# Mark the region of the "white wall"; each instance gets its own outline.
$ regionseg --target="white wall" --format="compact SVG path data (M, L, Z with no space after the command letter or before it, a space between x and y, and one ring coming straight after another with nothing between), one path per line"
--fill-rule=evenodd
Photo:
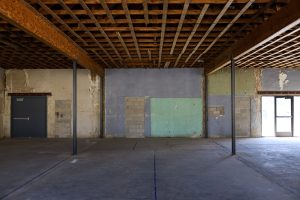
M56 137L71 137L71 128L68 132L68 135L62 135L56 128L55 102L58 100L72 101L72 69L29 69L27 70L5 70L6 80L5 111L4 122L4 133L5 137L10 137L10 106L11 98L6 94L11 92L18 93L27 93L31 92L38 93L52 93L52 95L47 98L48 105L47 124L48 131L47 132L49 138ZM100 77L96 77L92 78L89 70L81 69L78 72L78 107L77 105L78 117L77 123L78 129L78 137L98 137L100 133ZM71 117L69 121L71 124Z

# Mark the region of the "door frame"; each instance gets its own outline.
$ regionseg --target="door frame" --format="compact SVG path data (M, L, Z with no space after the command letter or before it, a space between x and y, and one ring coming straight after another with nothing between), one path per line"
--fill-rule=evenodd
M275 137L292 137L294 136L294 97L292 96L274 96L274 125L275 125L274 129L275 133ZM291 99L291 116L277 116L277 99L279 99L280 98ZM277 118L278 118L282 117L280 118L289 117L291 118L291 132L278 132L277 129ZM284 135L286 134L291 134L291 136L287 135L287 136Z
M45 101L45 129L44 133L45 133L42 138L48 138L48 95L43 93L39 94L35 93L33 94L27 93L29 94L17 94L16 92L16 95L9 95L11 96L10 101L10 136L11 138L15 138L13 134L14 121L13 118L13 99L17 97L24 98L32 96L35 96L44 97Z

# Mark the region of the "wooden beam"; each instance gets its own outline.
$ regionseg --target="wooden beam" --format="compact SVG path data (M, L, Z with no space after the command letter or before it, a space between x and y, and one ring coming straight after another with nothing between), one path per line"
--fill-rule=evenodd
M185 19L186 14L191 0L187 0L184 5L180 19L179 23L178 24L177 30L174 38L173 44L171 48L170 54L173 54L177 41L178 37L179 37L182 26Z
M159 56L158 67L160 67L162 55L163 44L164 42L164 38L166 26L167 17L168 5L168 0L164 0L163 5L163 13L162 20L163 20L161 28L160 47L159 45Z
M122 60L123 60L119 53L110 39L106 33L103 29L101 25L100 25L95 17L92 13L90 9L85 3L83 0L79 0L79 1L81 5L87 12L89 16L94 22L96 26L101 33L104 37L110 46L114 51L116 55L117 55L120 62L122 65Z
M148 21L147 19L132 19L132 23L135 24L160 24L162 23L162 19L156 19L150 18L150 20L148 16ZM235 22L241 24L258 23L262 23L263 21L262 19L244 18L240 18ZM97 19L98 23L99 23L103 25L109 25L113 24L110 21L105 18ZM115 19L114 22L116 24L126 24L128 23L127 19ZM179 24L181 20L179 19L167 19L167 23L170 24ZM184 24L195 24L197 20L198 19L184 19ZM93 20L89 19L81 19L81 23L86 24L94 24ZM64 19L65 24L72 24L76 23L76 20L72 19ZM221 19L218 24L226 24L230 23L231 19ZM213 23L214 19L203 19L202 22L204 24L209 24ZM0 21L0 24L5 24L8 22L4 21ZM148 15L144 14L144 18Z
M120 33L118 32L116 32L118 38L120 42L127 54L130 59L132 58L124 41Z
M194 27L189 36L181 52L177 58L176 62L175 63L174 67L176 67L179 62L180 59L185 52L187 47L189 44L194 35L197 31L200 24L205 14L209 7L209 4L205 4L202 9L200 14L195 25L194 26Z
M214 4L223 4L227 3L227 0L192 0L191 3L195 3ZM169 0L169 4L184 4L186 0ZM120 4L122 0L106 0L106 3L109 4ZM144 0L128 0L128 3L131 4L142 4ZM74 4L78 3L78 0L65 0L66 4ZM57 4L57 1L55 0L43 0L45 3L50 4ZM97 4L98 2L98 0L86 0L86 3L89 4ZM148 3L155 4L161 4L162 1L160 0L152 0ZM233 2L243 4L248 2L248 0L236 0ZM259 3L268 3L271 1L269 0L257 0L254 2ZM285 3L288 0L277 0L277 2ZM32 0L30 1L34 3L37 0Z
M107 50L103 48L103 46L99 43L95 37L85 25L81 23L79 18L73 12L65 3L63 0L58 0L60 3L61 7L63 7L72 18L76 20L78 25L90 36L97 45L107 56L116 67L119 67L117 63L113 60L111 56L107 51ZM100 55L98 54L97 56L99 57ZM97 30L99 29L96 26Z
M87 43L74 31L63 21L65 20L63 20L57 15L46 5L40 0L37 0L37 3L47 12L58 22L63 26L72 34L82 42L85 44L83 45L87 45Z
M106 15L107 15L111 22L109 22L115 24L115 22L114 17L113 17L111 12L108 6L107 5L105 0L100 0L101 6L102 6L105 11L106 11ZM100 1L98 0L96 0L98 1Z
M202 56L209 51L220 38L226 33L229 29L243 14L252 4L256 0L250 0L241 10L232 20L224 29L215 39L206 49L205 51L204 51L200 54L199 54L192 64L192 67L197 61L198 63L198 61L201 57ZM187 61L189 58L188 56L188 58Z
M237 60L244 55L278 36L296 25L300 24L300 0L291 0L288 5L280 10L275 14L269 18L269 20L259 26L243 39L238 41L230 48L229 48L205 66L205 73L212 73L226 66L232 54L236 61Z
M150 9L152 10L148 10L148 14L152 16L158 15L162 15L164 10L160 9ZM206 14L210 16L216 16L219 14L220 10L216 8L213 8L208 10ZM107 15L106 11L101 9L96 9L92 11L95 16L103 16ZM132 15L144 15L144 10L129 9L129 14ZM175 9L169 9L167 14L170 15L181 15L182 11L182 9L178 9L174 10ZM124 10L116 9L114 10L110 10L111 14L114 15L124 15L126 14ZM193 10L191 9L187 11L187 15L194 15L198 16L199 15L199 11L197 9ZM85 10L81 9L79 10L73 10L73 13L77 15L86 15L87 13ZM68 11L67 13L66 10L62 9L58 10L54 10L57 15L68 15ZM238 14L239 10L235 9L233 10L228 10L225 15L234 15L234 16ZM257 13L257 9L249 9L244 13L247 15L254 15ZM272 14L276 13L276 11L272 9L268 9L263 13L268 14ZM41 14L45 14L42 11Z
M148 7L148 1L150 0L144 0L143 3L144 14L144 18L146 26L149 24L149 20Z
M141 61L141 55L137 40L135 33L135 32L132 22L126 0L122 0L122 6L125 12L126 18L128 21L129 28L131 33L137 53L138 56Z
M39 14L27 4L20 0L10 0L8 1L0 1L0 16L21 29L50 46L57 50L71 59L77 61L81 65L86 68L96 72L97 74L102 75L104 67L96 63L90 58L86 52L76 45L73 41L51 24L47 19L43 17Z
M195 54L198 49L202 44L207 37L210 33L215 27L228 9L231 4L232 4L233 0L229 0L225 5L219 14L214 21L210 26L204 35L193 50L186 59L185 62L186 64L194 53Z
M300 38L300 35L299 35L288 40L282 43L281 44L280 42L284 40L285 38L290 37L294 34L298 32L300 32L300 28L298 28L293 31L267 44L262 46L254 51L250 53L245 56L244 56L240 59L238 61L239 64L244 65L252 60L258 58L256 57L261 57L268 53L277 49L281 47L283 47L289 43L291 43ZM251 56L259 52L260 51L264 50L264 49L268 49L266 51L263 52L258 54L258 55L251 58L250 56ZM271 46L274 45L274 47L270 49L267 48ZM280 44L276 44L278 41ZM246 61L243 61L244 60Z

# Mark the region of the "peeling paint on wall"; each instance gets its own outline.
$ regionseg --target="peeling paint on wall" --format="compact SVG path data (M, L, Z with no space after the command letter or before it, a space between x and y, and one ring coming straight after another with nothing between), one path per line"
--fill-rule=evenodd
M224 111L224 106L212 106L208 107L208 113L209 117L214 117L212 118L218 119L219 117L223 117L225 112Z
M71 104L71 100L55 100L55 137L65 138L70 137L71 137L71 121L72 113Z
M261 135L261 96L256 93L258 92L256 92L251 100L251 137L260 137ZM262 81L261 81L263 70L261 69L255 69L254 71L255 75L255 79L256 91L261 91L262 89Z
M285 85L287 85L289 81L290 80L287 80L288 75L282 71L281 71L278 76L279 83L278 81L279 85L279 87L281 91L284 89Z
M6 70L6 92L19 92L23 93L32 92L42 92L40 93L49 92L53 95L46 98L48 103L47 108L47 127L48 137L65 137L67 134L63 133L61 135L57 132L59 127L56 126L58 122L56 117L56 100L71 101L72 99L72 69L41 69L28 69L24 70ZM100 86L99 77L94 78L90 75L90 71L85 69L79 69L78 72L78 128L78 137L98 137L100 128ZM10 97L6 95L5 98L4 130L5 136L10 137ZM67 135L70 137L71 133Z

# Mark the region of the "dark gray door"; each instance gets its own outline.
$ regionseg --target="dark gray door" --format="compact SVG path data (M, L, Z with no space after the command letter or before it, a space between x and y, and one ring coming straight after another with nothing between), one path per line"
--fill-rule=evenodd
M47 136L47 100L46 96L12 96L11 109L11 132L12 137L37 137L41 138Z

